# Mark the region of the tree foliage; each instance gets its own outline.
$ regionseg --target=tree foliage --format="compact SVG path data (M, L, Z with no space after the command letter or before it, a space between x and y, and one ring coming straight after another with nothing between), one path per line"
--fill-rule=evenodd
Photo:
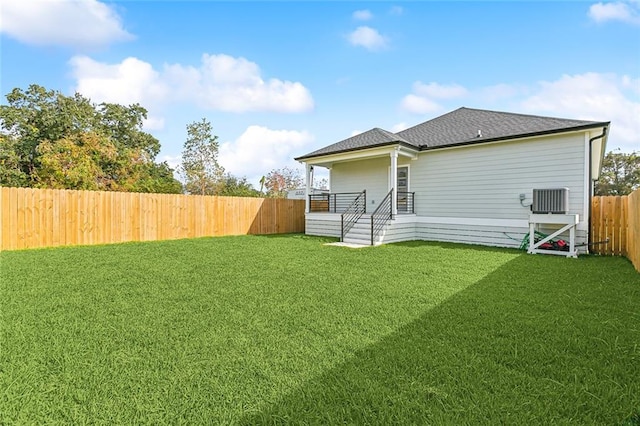
M322 178L316 183L315 181L312 186L315 189L325 190L329 190L329 182L327 178Z
M185 188L187 192L191 194L208 195L216 195L221 191L224 178L224 170L219 164L217 159L219 150L218 137L212 133L212 127L210 122L204 118L200 121L191 123L187 125L187 131L188 137L184 145L182 153L182 162L180 171L185 181Z
M142 130L143 121L147 116L147 111L138 104L127 106L105 103L96 105L78 93L70 96L32 84L26 91L15 87L6 97L8 104L0 106L0 185L6 186L151 192L182 192L181 184L173 176L173 172L165 163L155 164L155 159L160 149L160 141Z
M220 185L220 189L217 195L226 196L251 197L261 197L262 193L254 188L252 184L247 181L246 177L239 178L227 173L223 179L222 185Z
M288 167L286 167L279 169L275 169L271 171L265 176L264 185L267 190L267 197L282 198L286 197L286 192L291 189L299 188L304 184L304 180L300 171L296 169L292 169Z
M605 155L599 179L596 183L595 188L596 195L625 195L629 194L640 187L640 153L634 152L629 154L625 153L612 151Z

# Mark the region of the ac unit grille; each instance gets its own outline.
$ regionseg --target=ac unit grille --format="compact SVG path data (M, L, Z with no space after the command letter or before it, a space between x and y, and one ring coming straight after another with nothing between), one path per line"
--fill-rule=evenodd
M533 189L533 200L532 209L533 213L542 213L567 214L569 209L569 188L554 188L552 189Z

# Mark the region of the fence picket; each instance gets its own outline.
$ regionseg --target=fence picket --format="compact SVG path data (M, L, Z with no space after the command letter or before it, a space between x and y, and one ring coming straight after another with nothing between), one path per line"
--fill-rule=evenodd
M636 270L640 271L640 189L627 196L597 196L592 198L591 221L591 242L603 241L609 238L609 244L600 244L591 246L590 251L597 254L606 255L618 255L628 257L632 262Z
M640 190L636 190L627 197L627 239L627 252L626 257L631 260L636 270L640 271Z
M151 194L83 191L0 187L0 250L84 244L98 244L225 235L284 233L304 232L304 211L305 205L304 200L266 199L231 197L195 196L176 194Z

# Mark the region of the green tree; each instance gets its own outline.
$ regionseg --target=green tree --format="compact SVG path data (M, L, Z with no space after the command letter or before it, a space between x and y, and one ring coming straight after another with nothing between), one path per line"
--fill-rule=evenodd
M13 136L0 134L0 186L23 187L29 187L29 176L22 168L20 156L19 157L17 146L17 141Z
M68 188L88 190L111 190L113 185L112 180L103 169L103 165L117 156L117 152L114 146L105 138L93 133L84 133L77 135L59 139L53 142L46 140L41 142L37 147L39 166L34 170L32 178L35 187L62 189Z
M20 173L27 176L27 186L31 186L36 170L39 166L39 159L38 146L43 140L56 141L91 128L94 110L88 101L78 95L72 98L66 97L57 92L49 90L37 85L32 85L25 91L15 88L6 97L9 104L0 106L0 117L3 133L13 141L13 155L17 158L17 162L12 164L15 168L14 173Z
M266 176L262 176L260 179L260 192L262 195L266 181Z
M181 192L181 185L174 177L170 168L154 163L160 148L159 141L141 129L148 112L138 104L127 106L104 103L97 105L77 93L70 97L37 85L32 85L26 90L15 88L6 96L8 104L0 106L0 125L2 141L0 148L0 185L62 188L73 189L95 189L129 191L171 191Z
M253 197L261 197L262 193L254 188L252 184L247 181L246 177L239 178L227 173L223 179L220 189L217 195L224 196Z
M275 198L285 198L288 190L298 188L304 185L304 180L300 171L301 170L293 169L287 167L279 169L275 169L269 172L265 177L265 181L264 185L267 190L267 196Z
M160 163L147 163L143 166L147 169L143 174L144 177L138 180L136 188L138 192L167 193L183 193L183 185L178 180L174 178L174 170L165 162Z
M187 131L188 137L184 145L182 153L182 162L180 171L185 181L185 188L187 192L191 194L208 195L217 195L220 191L222 187L224 178L224 169L219 165L217 160L219 147L218 141L218 137L212 133L212 125L204 118L200 121L191 123L187 125Z
M611 151L605 155L599 179L595 185L595 195L627 195L640 187L640 153L634 152L629 154L620 152Z

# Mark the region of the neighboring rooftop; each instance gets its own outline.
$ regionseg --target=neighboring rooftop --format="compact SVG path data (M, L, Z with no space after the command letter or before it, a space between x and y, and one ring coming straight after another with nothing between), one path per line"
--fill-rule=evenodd
M422 150L435 149L448 146L472 144L531 136L558 133L573 130L579 130L609 125L609 122L587 121L502 112L476 109L463 107L402 131L395 134L382 129L376 128L344 140L297 158L299 160L325 155L395 144L401 144Z

